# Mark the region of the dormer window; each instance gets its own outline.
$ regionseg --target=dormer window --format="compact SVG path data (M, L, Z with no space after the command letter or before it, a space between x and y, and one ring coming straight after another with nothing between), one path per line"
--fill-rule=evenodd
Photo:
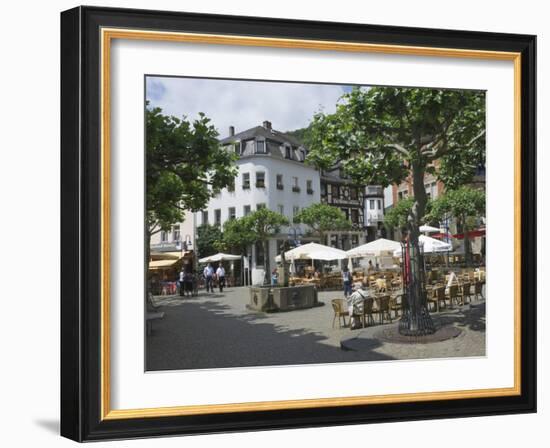
M292 159L292 147L289 145L285 145L285 158L288 159Z
M237 141L233 143L234 148L234 152L239 155L241 154L241 142L239 141Z
M266 152L265 140L257 140L256 143L256 153L261 154L265 154Z

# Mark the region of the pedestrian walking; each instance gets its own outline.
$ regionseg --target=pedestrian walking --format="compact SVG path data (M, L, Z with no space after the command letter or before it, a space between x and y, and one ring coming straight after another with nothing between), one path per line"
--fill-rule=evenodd
M213 280L214 270L210 263L208 263L208 265L204 268L203 275L205 279L206 292L213 292Z
M177 286L179 290L179 294L180 296L184 296L184 286L185 274L183 266L180 271L178 277Z
M194 280L194 276L193 271L189 270L185 272L184 281L184 285L185 295L191 296L193 295L194 285L193 287Z
M344 267L342 274L343 285L344 289L344 296L347 298L351 293L352 276L350 271L349 271L347 267Z
M271 284L272 286L276 286L278 283L278 278L279 276L278 271L275 267L272 272L271 279Z
M216 271L216 276L217 276L220 293L223 292L223 288L225 285L225 270L221 262L220 262L218 267Z

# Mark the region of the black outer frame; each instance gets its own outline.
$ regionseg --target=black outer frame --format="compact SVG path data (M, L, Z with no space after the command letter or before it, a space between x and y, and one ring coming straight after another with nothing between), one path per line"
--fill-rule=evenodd
M61 435L77 441L149 437L157 436L306 427L536 412L536 68L536 36L324 22L91 7L78 7L61 13ZM343 41L516 52L522 54L521 75L521 203L521 395L517 396L318 408L116 420L100 420L100 328L101 287L100 282L100 206L100 30L101 26L137 29L242 35L267 37Z

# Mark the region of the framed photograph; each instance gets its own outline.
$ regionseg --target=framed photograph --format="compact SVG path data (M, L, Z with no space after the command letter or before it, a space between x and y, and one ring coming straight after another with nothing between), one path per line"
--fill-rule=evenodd
M535 36L89 7L79 7L61 13L62 329L61 434L78 441L536 412L536 321Z

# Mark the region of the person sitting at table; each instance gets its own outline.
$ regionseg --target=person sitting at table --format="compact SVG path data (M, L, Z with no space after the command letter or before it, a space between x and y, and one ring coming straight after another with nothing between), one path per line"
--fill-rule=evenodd
M350 320L350 330L356 329L361 327L361 323L357 321L356 316L364 314L363 313L364 300L368 297L368 291L364 287L362 283L355 283L353 289L353 293L346 298Z

